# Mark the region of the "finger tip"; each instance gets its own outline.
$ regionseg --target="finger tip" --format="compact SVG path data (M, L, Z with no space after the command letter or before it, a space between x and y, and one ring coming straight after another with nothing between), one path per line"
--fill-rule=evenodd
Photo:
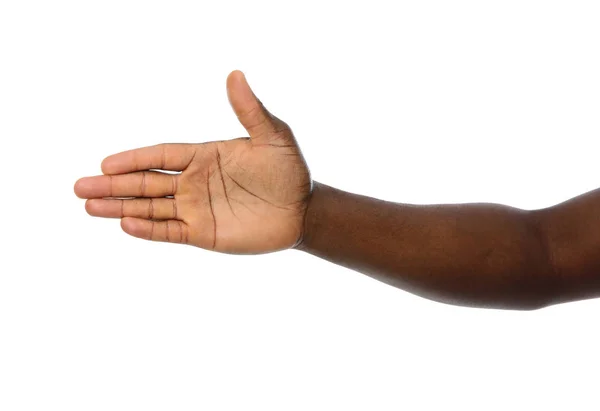
M131 218L129 217L122 217L120 221L121 228L125 231L126 231L130 228L131 224L130 222Z
M101 170L103 174L111 174L110 171L110 157L106 157L101 163Z
M84 205L86 212L90 215L94 215L95 205L96 202L92 199L88 199L85 203L85 207Z
M240 70L235 69L228 75L226 83L228 90L230 90L236 87L243 86L248 84L245 74Z
M136 229L138 225L136 223L137 218L129 217L122 217L120 223L121 227L123 231L130 235L137 236L136 233Z
M83 199L85 198L84 191L85 193L85 177L77 180L74 185L73 189L76 196Z
M238 69L234 69L236 70L231 71L228 76L228 81L231 80L237 80L245 78L245 77L244 73L240 70Z

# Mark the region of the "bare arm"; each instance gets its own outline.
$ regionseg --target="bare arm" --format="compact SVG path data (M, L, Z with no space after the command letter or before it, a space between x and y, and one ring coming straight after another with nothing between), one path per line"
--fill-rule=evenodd
M600 296L600 200L598 192L592 192L549 208L530 211L494 204L415 205L392 203L341 191L313 181L295 136L287 124L270 113L255 96L241 72L232 72L227 80L228 96L235 113L251 137L197 144L166 144L132 150L110 156L102 162L103 175L81 178L75 185L75 193L86 200L86 211L93 216L121 219L122 230L133 236L150 240L181 243L219 252L239 254L255 254L297 248L430 299L461 305L517 309L536 309L550 304ZM165 174L162 170L179 171L175 174Z
M495 204L481 203L475 204L418 205L392 203L345 192L316 182L307 212L303 241L297 248L325 259L366 274L382 281L430 299L458 305L516 309L534 309L561 302L600 296L600 229L600 197L598 192L592 192L553 207L531 211Z

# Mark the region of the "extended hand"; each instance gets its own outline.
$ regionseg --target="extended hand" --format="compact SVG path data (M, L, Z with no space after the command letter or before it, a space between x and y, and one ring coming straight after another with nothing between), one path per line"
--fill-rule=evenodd
M241 72L233 71L226 80L229 100L239 120L251 137L199 144L164 144L127 151L107 157L102 163L103 176L85 177L75 183L76 196L87 199L86 210L91 216L120 218L123 230L133 236L146 239L188 244L211 250L230 253L264 253L292 247L301 240L304 227L304 217L312 186L309 170L291 130L285 123L268 112L253 93ZM177 174L164 173L156 170L182 171Z

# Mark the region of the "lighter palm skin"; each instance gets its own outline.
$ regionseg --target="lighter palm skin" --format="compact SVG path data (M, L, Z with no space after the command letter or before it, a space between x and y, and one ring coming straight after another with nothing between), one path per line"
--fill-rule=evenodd
M239 254L256 254L282 250L296 246L301 242L304 229L304 218L311 192L312 184L309 171L292 131L285 123L268 112L252 92L241 72L233 71L227 79L227 91L232 108L251 137L198 144L165 144L128 151L107 157L102 163L103 176L81 178L75 185L75 192L79 197L88 199L85 210L92 216L121 218L121 226L126 233L144 239L188 244L215 251ZM178 174L169 174L154 170L182 171Z

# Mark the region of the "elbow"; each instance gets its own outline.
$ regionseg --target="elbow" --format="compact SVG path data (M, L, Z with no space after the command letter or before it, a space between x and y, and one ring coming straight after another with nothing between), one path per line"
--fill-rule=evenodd
M555 304L552 298L546 297L532 299L531 300L519 303L516 307L512 308L515 310L524 311L536 311L547 307Z

